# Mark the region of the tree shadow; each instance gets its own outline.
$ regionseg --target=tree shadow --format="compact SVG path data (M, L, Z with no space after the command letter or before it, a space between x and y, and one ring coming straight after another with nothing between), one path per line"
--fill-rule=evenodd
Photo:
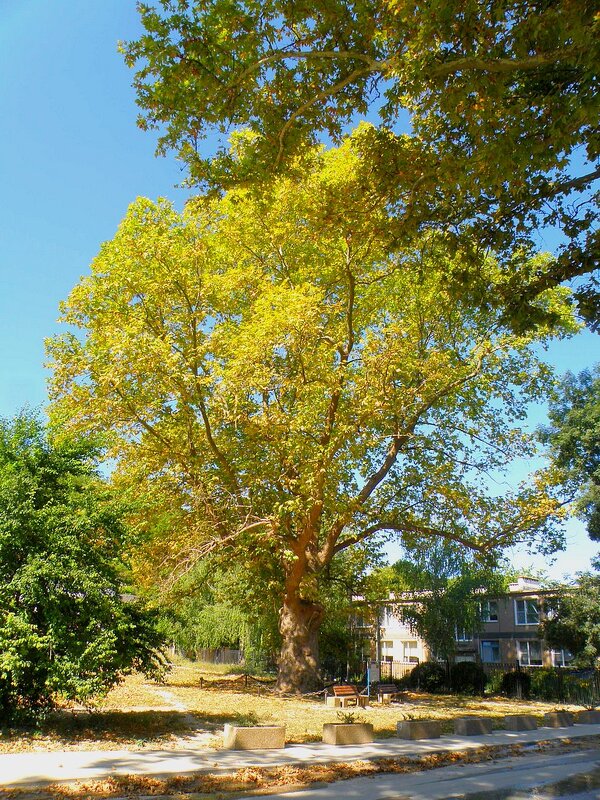
M3 731L2 742L6 744L27 739L37 743L47 738L55 745L67 747L77 744L94 743L110 743L117 747L125 745L165 744L177 737L191 736L203 732L213 734L227 723L243 723L247 715L235 712L229 714L191 711L161 710L128 711L100 710L81 711L58 710L37 724L25 725Z

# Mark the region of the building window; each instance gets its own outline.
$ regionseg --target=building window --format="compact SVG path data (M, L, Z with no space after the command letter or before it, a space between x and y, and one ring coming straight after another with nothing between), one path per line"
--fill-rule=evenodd
M500 645L499 640L481 640L481 658L484 663L500 663Z
M480 617L482 622L498 622L498 604L496 600L485 600L480 603Z
M568 650L561 649L559 650L551 650L551 657L553 666L558 667L562 667L567 666L571 663L573 656Z
M536 600L526 599L528 600L515 600L515 620L517 625L524 625L539 624L539 606Z
M470 642L473 640L473 636L472 632L460 627L456 626L455 629L455 640L458 642Z
M418 661L417 645L417 641L411 641L402 641L402 655L403 661L407 662L411 662Z
M525 666L542 666L542 650L540 641L532 640L528 640L526 641L518 641L518 655L520 663Z

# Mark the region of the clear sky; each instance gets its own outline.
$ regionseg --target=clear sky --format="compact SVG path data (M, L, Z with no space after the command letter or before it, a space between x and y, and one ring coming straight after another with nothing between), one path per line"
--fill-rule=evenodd
M132 76L117 51L117 41L135 38L141 32L133 0L0 0L0 338L0 416L9 417L25 406L43 408L46 403L43 339L57 331L58 304L87 270L102 241L112 237L129 204L138 196L167 196L181 206L187 193L174 187L183 177L175 158L154 158L155 137L137 130ZM559 372L578 371L600 360L600 337L585 333L567 342L556 343L547 355ZM579 525L569 525L570 547L549 571L556 576L586 568L594 551ZM515 554L515 563L543 565L525 554ZM532 412L532 423L543 421L543 409ZM553 241L541 239L549 250Z

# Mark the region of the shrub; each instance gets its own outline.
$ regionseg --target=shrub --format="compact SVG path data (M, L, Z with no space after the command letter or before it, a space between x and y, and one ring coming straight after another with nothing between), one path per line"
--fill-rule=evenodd
M566 698L565 675L556 669L548 668L541 668L536 670L531 675L531 682L530 693L532 698L549 701L564 701Z
M502 681L504 674L499 670L495 670L487 677L486 692L491 695L499 694L501 690Z
M450 685L453 692L461 694L476 695L483 695L487 681L487 677L482 667L478 663L464 661L453 664L450 671Z
M512 671L503 674L500 686L500 693L509 697L528 699L530 695L531 677L528 673L520 671Z
M402 688L415 689L433 693L446 691L448 687L447 674L444 666L436 662L424 662L417 665L408 675L404 676L399 683Z
M66 442L56 446L49 442L39 421L23 416L12 422L0 422L0 724L10 723L23 714L40 714L52 706L57 695L85 703L95 696L106 692L125 675L138 669L151 676L160 676L164 669L160 635L156 631L154 615L146 611L135 599L123 597L121 555L124 532L121 507L93 471L95 452L86 442Z
M593 670L571 670L556 668L541 668L532 673L531 696L537 699L558 702L570 702L585 706L592 707L598 703L600 684Z

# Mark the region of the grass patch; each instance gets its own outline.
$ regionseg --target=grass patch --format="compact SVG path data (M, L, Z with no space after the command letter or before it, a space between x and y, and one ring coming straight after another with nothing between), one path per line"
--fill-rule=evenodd
M38 728L2 731L0 735L0 753L30 750L177 748L185 737L199 737L194 746L219 746L219 735L225 722L241 724L254 719L259 724L286 724L286 741L298 743L321 740L323 723L339 721L336 709L326 707L322 699L283 697L276 694L273 680L228 673L225 665L208 665L178 660L162 683L148 682L141 676L131 676L115 689L91 712L81 709L58 711ZM452 732L455 717L473 715L497 718L497 727L501 727L501 718L508 714L533 714L540 722L544 714L556 708L554 703L510 700L502 698L482 698L408 693L406 702L386 706L374 704L360 712L365 721L372 722L376 738L394 737L397 722L403 719L432 719L440 721L444 732ZM578 707L566 705L560 707L572 711Z

